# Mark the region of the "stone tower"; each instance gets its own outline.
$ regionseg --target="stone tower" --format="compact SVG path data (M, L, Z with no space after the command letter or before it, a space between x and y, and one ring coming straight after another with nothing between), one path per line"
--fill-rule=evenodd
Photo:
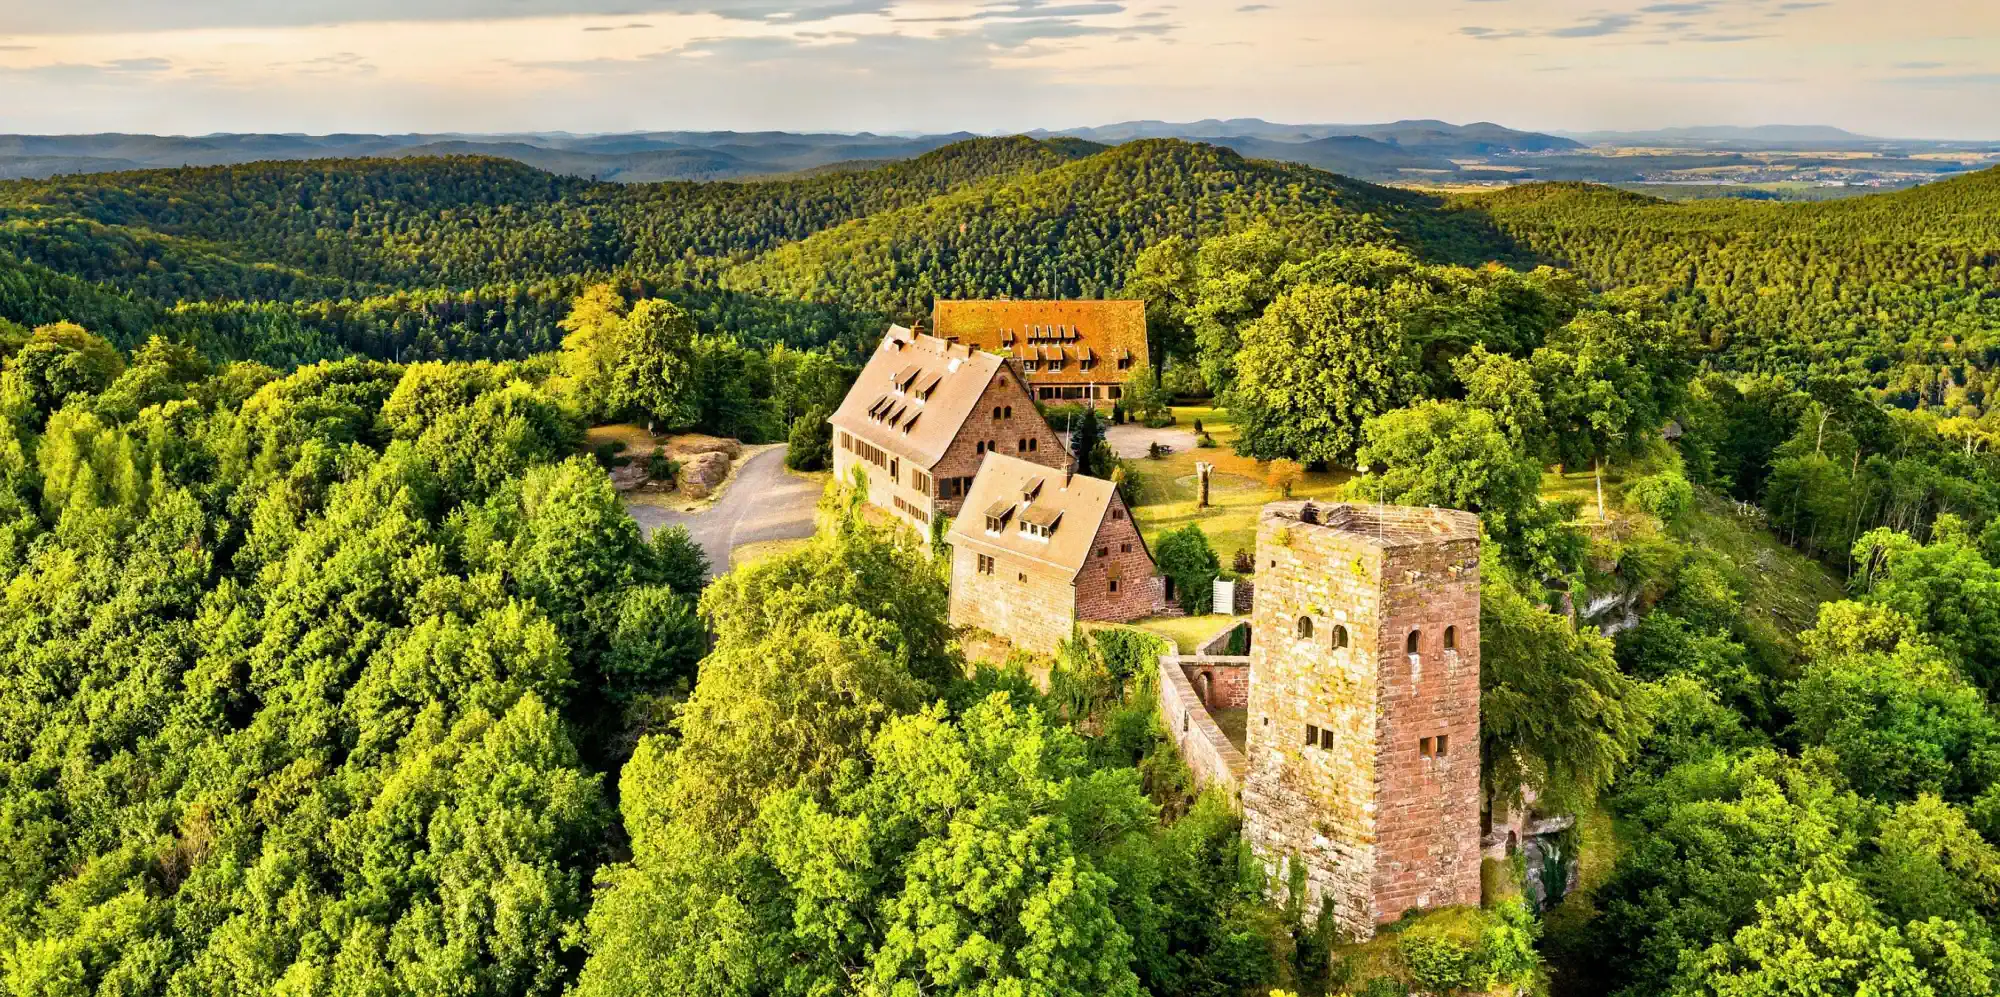
M1308 912L1331 903L1341 926L1361 939L1411 909L1481 902L1479 710L1480 525L1473 514L1436 509L1281 502L1265 507L1259 526L1248 707L1247 770L1242 792L1246 839L1282 890L1293 857L1305 866Z

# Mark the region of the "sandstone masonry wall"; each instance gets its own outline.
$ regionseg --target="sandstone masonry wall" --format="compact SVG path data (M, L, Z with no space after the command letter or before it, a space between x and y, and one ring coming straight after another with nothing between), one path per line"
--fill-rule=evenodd
M1114 495L1092 543L1089 558L1075 580L1076 616L1087 621L1126 622L1152 615L1163 598L1163 587L1157 575L1157 568L1139 531L1122 499ZM1111 582L1118 580L1118 592L1111 591Z
M985 455L982 444L989 442L1000 452L1052 468L1066 468L1071 460L1058 435L1042 417L1011 365L1004 365L988 384L956 438L930 471L940 495L945 495L945 481L954 478L970 479L976 475ZM956 516L961 512L963 495L937 499L936 507L941 515ZM1034 450L1021 450L1023 440L1034 439ZM1003 413L997 419L995 409Z
M1479 623L1479 549L1477 539L1396 549L1388 557L1384 578L1388 620L1381 652L1377 773L1380 778L1374 891L1377 916L1389 920L1409 909L1480 902ZM1412 634L1419 648L1413 657L1407 648Z
M954 545L950 597L950 617L952 625L977 627L1008 639L1017 647L1051 655L1070 637L1076 618L1076 588L1066 570L1008 555L1003 551L983 552L967 542ZM978 571L979 558L983 553L993 557L996 565L990 574Z
M1244 755L1231 744L1201 702L1182 664L1185 659L1170 655L1161 657L1158 668L1159 705L1162 721L1167 725L1184 761L1192 771L1198 784L1205 787L1220 787L1231 793L1241 786L1247 765Z
M1207 710L1230 709L1246 709L1249 704L1250 667L1247 657L1197 657L1178 658L1185 677Z
M1308 909L1331 903L1342 926L1360 938L1411 908L1479 901L1478 670L1478 545L1476 527L1465 514L1408 510L1421 521L1411 535L1387 539L1363 531L1299 522L1299 503L1277 503L1260 520L1249 695L1248 764L1243 791L1245 837L1280 884L1293 858L1305 866ZM1447 660L1441 644L1450 625L1459 656ZM1411 632L1419 634L1418 664L1413 665L1405 645ZM1438 756L1439 735L1446 736L1447 754Z

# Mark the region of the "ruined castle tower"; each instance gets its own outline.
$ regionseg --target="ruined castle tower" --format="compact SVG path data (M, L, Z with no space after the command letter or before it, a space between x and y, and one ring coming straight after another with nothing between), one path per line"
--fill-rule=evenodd
M1246 840L1283 890L1293 858L1305 867L1308 911L1332 903L1341 926L1361 939L1411 909L1481 902L1479 710L1479 523L1473 514L1438 509L1283 502L1266 506L1259 525L1247 740L1248 769L1242 791Z

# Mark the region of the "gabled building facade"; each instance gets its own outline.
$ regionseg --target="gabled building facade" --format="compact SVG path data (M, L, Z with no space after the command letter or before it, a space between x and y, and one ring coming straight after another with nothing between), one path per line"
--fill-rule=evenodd
M982 464L989 453L1002 453L1057 470L1070 462L1061 440L1043 419L1017 373L1000 357L894 325L874 351L839 409L829 418L834 438L834 471L841 481L850 481L854 467L861 467L868 480L868 501L923 532L938 516L957 516Z
M981 628L1028 650L1050 653L1069 637L1076 621L1126 622L1159 612L1161 587L1150 551L1113 483L1001 454L988 456L950 532L953 554L950 608L952 625Z
M1015 363L1036 401L1046 404L1085 404L1107 409L1117 405L1132 371L1149 362L1145 302L1137 300L1020 301L1010 300L939 300L933 309L933 335L977 350L997 352Z

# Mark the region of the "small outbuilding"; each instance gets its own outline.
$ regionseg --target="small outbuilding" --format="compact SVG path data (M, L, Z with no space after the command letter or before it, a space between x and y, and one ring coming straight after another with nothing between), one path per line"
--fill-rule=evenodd
M1001 454L989 454L974 480L970 492L949 533L953 554L950 606L952 624L984 629L1022 648L1045 653L1056 651L1078 621L1128 622L1160 611L1162 587L1150 551L1113 483Z

